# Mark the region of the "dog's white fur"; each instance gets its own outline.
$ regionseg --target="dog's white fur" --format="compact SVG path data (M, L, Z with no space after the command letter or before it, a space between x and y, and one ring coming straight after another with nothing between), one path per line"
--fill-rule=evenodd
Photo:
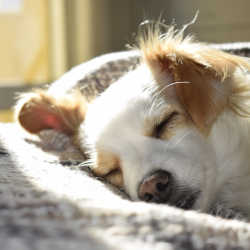
M231 110L225 110L216 120L208 136L204 137L195 126L183 127L177 130L175 135L166 141L145 136L145 123L158 123L168 106L173 104L180 108L174 97L166 99L160 95L154 98L154 89L157 88L155 81L147 67L142 67L131 72L111 87L93 103L89 107L85 122L81 127L85 136L82 143L87 143L92 152L92 159L94 160L98 151L107 151L119 157L122 170L125 189L134 200L138 199L138 186L143 177L154 170L163 169L175 174L183 184L202 190L203 194L196 204L196 208L209 209L213 202L220 201L234 208L244 209L244 213L249 213L250 203L249 195L250 183L250 165L249 161L250 145L250 132L249 119L240 117ZM250 82L250 78L246 76L246 80ZM130 89L129 85L133 85Z
M138 200L138 187L144 177L156 170L162 169L171 173L178 181L180 188L190 187L202 191L193 208L208 211L213 204L219 201L231 208L235 208L250 216L250 200L249 196L250 184L250 105L249 101L250 87L250 64L246 59L215 50L206 45L195 42L192 37L183 38L183 34L171 28L165 36L160 35L158 29L150 30L140 41L140 47L142 54L142 61L138 68L128 73L88 105L87 112L81 111L82 117L77 116L77 126L81 124L79 128L73 129L68 124L72 118L69 114L72 106L67 106L63 114L57 110L47 111L58 118L55 128L49 123L45 128L50 127L74 135L80 148L85 151L87 146L90 156L93 170L97 175L105 177L116 185L123 186L132 199ZM39 107L55 103L52 98L38 92L36 97L25 99L18 109L18 118L22 126L31 132L35 132L27 114L33 114L32 105L37 108L33 110L39 113ZM160 135L155 136L155 130L159 124L168 118L173 112L177 113L172 120L168 121L160 131ZM78 99L74 112L81 103ZM60 121L64 126L59 126Z
M133 199L138 199L138 186L143 177L154 170L163 169L176 174L182 183L187 183L192 186L200 188L204 183L211 161L210 149L195 127L184 127L175 132L177 134L167 141L162 140L151 137L145 135L147 123L153 125L158 123L162 116L169 108L169 104L174 104L179 108L174 97L170 98L166 101L163 96L155 94L154 91L157 87L152 75L146 67L142 67L128 74L118 82L112 86L89 107L85 122L82 126L86 136L83 143L87 142L93 153L92 159L96 158L95 154L100 151L107 151L119 157L122 170L125 189ZM128 84L132 86L132 92Z

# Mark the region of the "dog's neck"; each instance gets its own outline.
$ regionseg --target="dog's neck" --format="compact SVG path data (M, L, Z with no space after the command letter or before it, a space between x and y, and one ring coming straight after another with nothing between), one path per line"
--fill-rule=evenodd
M217 177L217 183L220 183L218 196L220 192L224 194L222 195L229 198L225 202L228 200L232 201L232 206L237 207L239 201L242 200L242 196L248 196L248 188L250 181L250 118L243 118L231 111L225 111L220 115L212 128L209 138L216 157ZM245 199L246 203L247 199ZM250 204L246 205L246 207Z

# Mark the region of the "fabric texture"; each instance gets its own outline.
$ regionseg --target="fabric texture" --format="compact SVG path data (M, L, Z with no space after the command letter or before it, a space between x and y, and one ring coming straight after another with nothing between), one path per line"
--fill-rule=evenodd
M80 152L77 159L61 158L62 152L77 151L66 136L48 131L42 132L39 136L29 135L15 124L0 124L0 250L7 250L55 250L82 249L86 250L131 249L150 249L161 250L165 249L206 250L214 249L237 250L250 248L250 227L248 223L237 220L223 219L194 211L185 211L165 205L148 204L143 202L133 202L129 200L126 194L98 178L93 177L90 171L80 163L84 160ZM49 91L68 91L73 87L79 87L83 93L91 98L98 94L132 68L138 64L140 55L136 50L105 55L90 61L75 68L53 84ZM232 52L246 56L250 55L250 45L246 43L237 44L213 45ZM57 148L42 143L45 136L60 141Z

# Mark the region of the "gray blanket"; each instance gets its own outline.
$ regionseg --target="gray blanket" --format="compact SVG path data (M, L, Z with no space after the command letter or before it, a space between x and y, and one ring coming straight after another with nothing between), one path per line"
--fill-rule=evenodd
M38 137L29 135L14 124L0 124L0 250L37 250L82 249L87 250L130 249L208 249L223 249L227 250L250 249L250 227L248 223L235 220L227 220L193 211L185 211L164 205L157 205L130 201L124 193L99 179L94 178L88 169L78 164L82 160L79 152L79 159L61 159L61 152L70 152L76 150L66 136L58 134L57 139L63 142L59 148L50 148L42 143L44 136L49 136L49 130ZM138 63L139 52L126 52L103 56L76 68L54 84L52 88L66 90L77 85L90 96L100 92L110 84ZM238 44L234 45L223 45L225 50L235 48L234 53L242 53L247 56L249 44Z

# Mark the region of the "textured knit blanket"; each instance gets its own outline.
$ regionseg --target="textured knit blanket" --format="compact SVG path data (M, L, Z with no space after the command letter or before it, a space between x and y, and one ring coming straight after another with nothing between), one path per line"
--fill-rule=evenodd
M225 219L193 211L185 211L165 205L161 205L130 201L124 193L99 179L94 178L87 168L81 165L83 158L80 151L77 158L73 159L61 158L62 153L76 151L68 138L60 134L55 135L54 140L60 141L58 148L43 144L43 138L51 136L51 131L44 131L38 136L32 136L23 131L15 124L0 124L0 250L66 250L82 249L86 250L133 249L153 249L158 250L169 249L223 249L227 250L250 249L250 224L236 219ZM97 58L77 67L55 83L52 88L57 88L66 91L74 86L79 86L84 93L91 96L101 92L109 85L137 64L139 60L139 52L121 52L107 55ZM250 55L249 44L233 44L228 45L215 45L227 50L246 56ZM230 211L222 212L225 217L231 217Z

